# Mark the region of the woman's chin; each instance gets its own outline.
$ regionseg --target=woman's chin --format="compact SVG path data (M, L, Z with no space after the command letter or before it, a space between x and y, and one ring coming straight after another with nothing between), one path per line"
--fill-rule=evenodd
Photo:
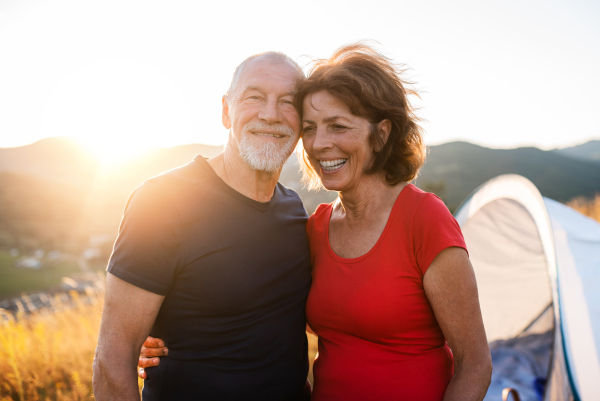
M345 185L341 182L339 180L329 179L329 177L325 177L325 180L321 175L321 182L323 186L326 190L332 191L336 191L340 192L344 189Z
M346 164L340 168L336 170L332 171L324 171L322 167L318 172L318 175L321 181L321 183L326 190L340 192L347 188L351 180L348 176L348 172Z

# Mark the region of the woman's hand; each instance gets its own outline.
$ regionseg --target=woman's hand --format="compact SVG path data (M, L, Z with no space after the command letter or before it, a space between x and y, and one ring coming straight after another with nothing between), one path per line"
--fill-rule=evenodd
M141 350L141 356L139 357L138 368L138 376L145 380L148 376L143 368L158 366L160 362L159 356L168 356L168 348L164 347L164 342L159 338L155 338L148 336L146 340L143 344Z

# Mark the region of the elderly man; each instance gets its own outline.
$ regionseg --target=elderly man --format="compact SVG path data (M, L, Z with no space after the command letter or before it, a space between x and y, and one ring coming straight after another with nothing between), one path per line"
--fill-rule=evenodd
M277 182L283 165L297 144L300 129L299 116L293 105L296 86L304 77L301 68L284 54L270 52L247 58L236 70L229 90L223 98L222 122L230 131L228 145L223 153L210 160L198 156L188 164L148 180L135 190L128 202L108 268L105 303L94 365L94 391L96 400L139 400L136 370L140 347L149 333L164 340L170 353L159 366L147 369L143 400L302 400L307 397L305 387L308 365L305 326L305 303L310 285L309 250L305 232L306 212L297 194Z

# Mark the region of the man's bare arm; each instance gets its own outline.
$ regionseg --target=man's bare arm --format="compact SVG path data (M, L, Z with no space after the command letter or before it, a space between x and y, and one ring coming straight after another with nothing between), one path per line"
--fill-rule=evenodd
M109 273L106 280L106 293L98 343L94 360L93 379L94 396L97 401L117 400L121 401L140 400L136 370L140 348L150 331L163 301L164 297L142 289L126 282Z

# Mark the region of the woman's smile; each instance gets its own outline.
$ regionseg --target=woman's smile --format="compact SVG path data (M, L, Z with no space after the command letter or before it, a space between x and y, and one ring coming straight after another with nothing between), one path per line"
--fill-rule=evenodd
M346 163L348 159L346 158L339 158L341 159L329 160L319 160L319 163L321 167L321 170L325 173L333 173L339 171Z

